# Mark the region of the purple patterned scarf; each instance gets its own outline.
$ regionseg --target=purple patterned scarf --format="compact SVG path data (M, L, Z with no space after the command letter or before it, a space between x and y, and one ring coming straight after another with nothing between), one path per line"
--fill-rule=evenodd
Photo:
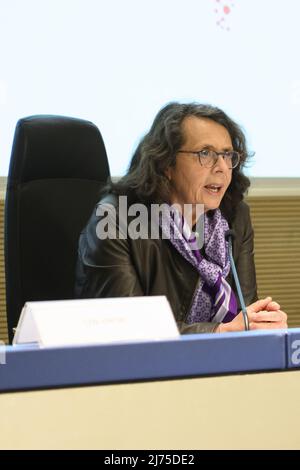
M225 239L225 233L229 228L227 221L222 215L220 210L216 209L211 216L204 215L204 246L205 256L202 256L200 251L195 245L195 236L181 214L176 214L173 210L165 214L161 221L161 225L162 231L182 256L196 268L200 276L186 321L189 324L200 322L230 322L237 314L237 303L235 295L227 281L225 280L230 270L230 264L228 254L228 243Z

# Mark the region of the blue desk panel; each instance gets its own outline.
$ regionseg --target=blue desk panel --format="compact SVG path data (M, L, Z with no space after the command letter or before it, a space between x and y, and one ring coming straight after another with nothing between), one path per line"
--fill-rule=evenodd
M212 375L241 372L276 370L286 369L286 340L287 334L285 330L267 332L250 332L219 334L185 335L176 340L166 341L142 342L74 347L40 349L32 347L6 347L6 364L0 365L0 391L23 390L91 384L109 383L142 380Z

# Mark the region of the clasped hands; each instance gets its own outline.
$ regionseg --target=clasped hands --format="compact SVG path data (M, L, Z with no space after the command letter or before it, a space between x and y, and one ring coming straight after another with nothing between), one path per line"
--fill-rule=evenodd
M249 322L249 326L250 330L267 329L284 329L288 328L287 321L287 317L286 313L280 310L280 306L277 302L273 301L271 297L267 297L257 301L247 307L247 311ZM231 322L227 323L221 323L215 332L221 333L228 332L245 331L245 326L242 311Z

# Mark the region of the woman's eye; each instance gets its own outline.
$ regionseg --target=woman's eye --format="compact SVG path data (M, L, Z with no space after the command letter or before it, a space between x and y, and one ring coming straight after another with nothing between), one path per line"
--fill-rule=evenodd
M208 150L204 150L206 149L203 150L199 152L200 154L200 156L205 157L211 156L210 155L210 151Z

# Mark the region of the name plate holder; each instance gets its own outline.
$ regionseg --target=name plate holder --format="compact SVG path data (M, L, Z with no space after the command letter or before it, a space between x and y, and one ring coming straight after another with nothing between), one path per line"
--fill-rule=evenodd
M24 305L14 337L13 345L37 344L41 347L54 347L144 341L166 340L179 338L180 335L170 306L165 296L147 296L142 297L134 297L48 301L28 302Z

